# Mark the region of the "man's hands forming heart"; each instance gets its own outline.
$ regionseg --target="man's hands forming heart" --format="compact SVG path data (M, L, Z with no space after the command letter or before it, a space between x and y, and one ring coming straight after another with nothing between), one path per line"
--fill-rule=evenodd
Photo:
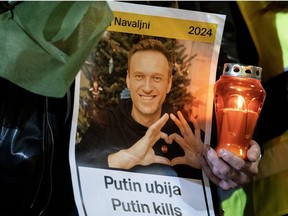
M159 163L168 165L173 166L179 164L185 164L191 166L195 168L200 168L200 164L198 161L197 156L200 152L203 145L200 135L200 130L197 123L195 119L191 120L195 128L195 132L193 132L185 119L180 111L177 111L178 118L174 115L170 113L170 117L178 127L182 135L181 137L178 133L174 133L168 136L167 134L161 131L162 128L169 119L169 115L165 114L157 121L149 127L145 135L141 139L128 149L124 149L116 153L109 155L108 160L109 167L114 168L118 168L129 169L137 165L141 165L146 166L155 163ZM172 159L171 161L165 157L155 155L153 148L154 144L160 139L164 139L167 144L172 144L173 141L177 142L183 149L186 155Z

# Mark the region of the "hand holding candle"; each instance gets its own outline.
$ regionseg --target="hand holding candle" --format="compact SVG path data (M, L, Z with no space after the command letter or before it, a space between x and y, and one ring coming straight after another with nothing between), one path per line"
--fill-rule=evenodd
M217 154L222 147L232 152L245 160L247 157L247 153L261 109L263 105L266 94L260 82L261 76L261 68L253 66L245 66L237 64L225 64L223 74L217 82L216 82L214 90L215 96L215 106L217 127L218 143L216 150Z

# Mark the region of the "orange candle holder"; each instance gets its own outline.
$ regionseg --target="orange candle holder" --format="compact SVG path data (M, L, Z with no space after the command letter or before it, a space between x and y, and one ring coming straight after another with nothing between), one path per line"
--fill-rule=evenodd
M265 100L266 93L261 84L261 76L262 68L255 66L245 65L234 63L226 63L224 66L223 73L220 78L215 84L214 89L214 97L216 117L217 133L217 142L216 151L218 155L221 148L224 148L232 152L243 159L247 159L247 151L249 148L250 144L257 122L259 116Z

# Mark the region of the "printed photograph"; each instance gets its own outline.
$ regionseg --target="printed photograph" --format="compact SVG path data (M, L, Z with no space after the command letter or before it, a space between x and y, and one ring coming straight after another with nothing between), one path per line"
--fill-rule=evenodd
M77 125L76 158L77 165L92 167L118 169L130 171L195 178L201 178L200 166L197 161L196 155L204 141L205 119L207 94L204 89L208 90L208 86L203 86L204 81L209 82L209 61L206 68L193 67L194 60L197 67L197 61L206 59L202 52L209 44L202 43L202 50L200 42L182 41L181 40L148 36L106 31L97 48L86 62L81 74L78 123ZM193 50L193 46L199 48Z

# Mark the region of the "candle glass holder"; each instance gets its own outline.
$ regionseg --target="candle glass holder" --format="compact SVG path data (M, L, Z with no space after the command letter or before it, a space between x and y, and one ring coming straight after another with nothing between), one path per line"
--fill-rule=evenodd
M249 148L250 144L257 122L259 116L265 100L266 93L261 84L261 77L262 67L244 65L233 63L226 63L224 66L223 73L220 78L215 84L214 89L214 96L217 130L217 142L216 151L218 155L221 148L224 148L232 152L243 159L247 159L247 151Z

